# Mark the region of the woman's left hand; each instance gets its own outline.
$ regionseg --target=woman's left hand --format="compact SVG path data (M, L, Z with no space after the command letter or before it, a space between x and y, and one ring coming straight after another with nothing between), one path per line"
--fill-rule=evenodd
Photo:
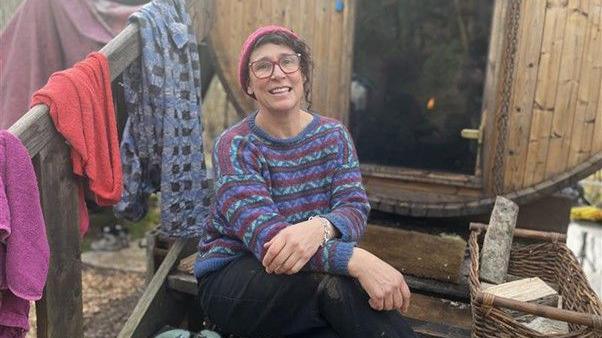
M285 274L293 274L298 272L309 260L316 252L320 246L323 238L323 227L318 220L307 220L290 226L282 230L268 242L263 245L267 250L262 261L262 263L268 273Z

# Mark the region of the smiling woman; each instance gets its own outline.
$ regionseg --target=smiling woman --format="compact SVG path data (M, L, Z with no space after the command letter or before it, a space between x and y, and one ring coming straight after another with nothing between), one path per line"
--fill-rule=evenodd
M414 337L413 332L398 312L409 308L410 292L401 273L366 250L354 246L363 235L370 206L363 186L355 146L346 128L339 122L310 111L311 58L309 48L297 34L286 28L278 26L267 26L258 29L247 38L240 55L239 74L241 89L257 102L258 110L242 121L224 132L216 141L213 154L215 196L211 214L206 222L195 267L202 309L212 321L226 333L255 337L287 336L354 337Z

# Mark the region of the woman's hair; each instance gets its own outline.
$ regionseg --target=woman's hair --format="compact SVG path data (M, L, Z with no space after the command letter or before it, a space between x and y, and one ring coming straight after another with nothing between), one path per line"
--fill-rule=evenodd
M308 110L311 106L311 78L313 69L313 65L310 48L303 40L294 38L282 32L276 31L263 35L256 40L251 49L251 52L263 45L268 44L272 44L289 47L296 53L300 54L300 69L303 75L304 97L308 105ZM248 87L248 76L247 78L247 82L243 88Z

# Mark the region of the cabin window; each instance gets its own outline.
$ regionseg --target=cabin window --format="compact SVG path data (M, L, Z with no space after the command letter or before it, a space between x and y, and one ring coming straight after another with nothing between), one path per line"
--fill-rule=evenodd
M493 0L455 0L451 1L431 0L397 0L383 1L359 0L357 8L349 127L354 137L361 162L389 166L416 168L474 175L477 153L477 141L461 138L461 129L478 129L480 124L482 99L493 6Z

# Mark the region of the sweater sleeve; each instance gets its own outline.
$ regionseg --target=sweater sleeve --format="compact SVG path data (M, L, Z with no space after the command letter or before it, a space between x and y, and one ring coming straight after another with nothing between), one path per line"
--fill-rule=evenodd
M226 236L238 238L244 245L257 259L262 260L266 252L264 245L282 230L290 225L280 213L271 196L269 185L262 174L262 158L258 151L247 140L235 138L220 138L214 147L213 161L216 178L215 183L215 206L224 228L216 230ZM317 251L305 268L314 271L347 274L347 265L353 249L353 243L333 242Z
M362 179L358 159L353 142L351 137L345 128L341 126L341 137L340 148L341 164L337 169L333 177L330 206L331 210L329 213L322 215L333 224L341 234L340 240L346 242L355 242L359 241L365 232L368 214L370 210L370 207L366 193L362 184Z

